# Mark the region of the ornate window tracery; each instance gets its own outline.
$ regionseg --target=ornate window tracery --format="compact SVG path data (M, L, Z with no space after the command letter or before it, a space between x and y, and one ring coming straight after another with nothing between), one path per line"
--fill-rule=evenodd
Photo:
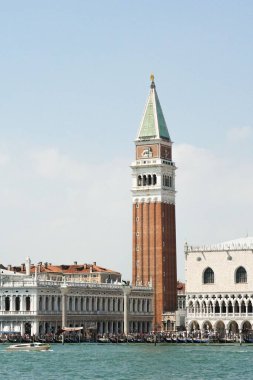
M237 269L235 279L236 279L236 283L246 283L247 281L247 273L244 267L243 268L242 266Z

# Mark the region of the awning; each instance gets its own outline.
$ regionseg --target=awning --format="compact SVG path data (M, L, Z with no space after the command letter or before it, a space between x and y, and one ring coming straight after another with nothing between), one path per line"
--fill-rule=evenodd
M66 327L62 328L63 331L72 332L79 331L83 329L82 325L81 327Z

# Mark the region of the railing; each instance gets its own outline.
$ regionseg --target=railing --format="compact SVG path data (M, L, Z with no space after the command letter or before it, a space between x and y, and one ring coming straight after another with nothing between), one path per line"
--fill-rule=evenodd
M230 317L251 317L253 316L253 312L243 313L211 313L213 312L208 313L204 313L196 312L197 313L191 312L187 312L187 316L190 317L210 317L208 318L216 317L214 318L223 317L223 318Z
M86 282L81 282L69 281L63 282L47 280L31 279L30 281L26 280L22 281L6 281L6 282L2 279L0 282L0 287L50 287L55 286L61 288L61 286L94 289L95 288L104 289L108 289L123 290L124 286L128 286L123 284L98 283ZM142 290L148 291L146 290L152 291L152 287L142 286L136 286L133 288L129 286L131 290L138 291L144 291Z
M38 313L35 311L10 311L0 310L0 315L34 315Z

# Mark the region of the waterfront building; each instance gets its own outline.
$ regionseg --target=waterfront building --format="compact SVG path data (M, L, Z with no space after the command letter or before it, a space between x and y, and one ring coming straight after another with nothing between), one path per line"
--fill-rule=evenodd
M162 318L163 327L163 331L180 331L185 330L186 310L186 302L185 283L178 281L177 284L177 310L174 312L167 312L163 313Z
M253 322L253 237L247 237L208 246L191 246L185 243L186 283L186 300L187 314L186 323L188 332L199 331L206 333L211 331L221 337L231 337L242 334L247 334L252 330Z
M23 335L25 334L38 336L57 333L62 327L83 327L84 332L92 331L98 334L120 334L148 332L152 330L153 308L153 290L149 287L140 286L132 288L129 284L119 281L121 277L119 273L102 268L101 279L104 272L111 275L111 281L98 281L98 274L101 267L86 264L88 271L92 267L96 276L84 278L76 276L77 263L73 266L54 266L50 264L33 266L28 258L24 267L15 267L16 271L7 270L2 266L0 273L0 330L2 334L14 333ZM117 277L115 281L112 280L113 275ZM74 272L72 277L70 269Z
M46 280L57 281L64 281L62 280L73 282L81 282L104 283L108 283L121 282L121 273L99 266L94 262L91 264L79 264L75 261L73 264L67 265L53 265L50 263L45 262L45 263L40 262L36 265L30 263L30 268L29 270L31 274L35 274L35 272L40 275L40 279ZM24 274L28 271L25 264L21 264L21 266L14 266L8 265L8 270L17 273Z
M166 313L175 313L177 306L177 284L176 261L176 235L175 212L175 173L176 167L172 157L172 143L158 97L153 75L151 75L151 87L144 113L135 143L135 160L131 163L132 173L132 192L133 214L132 281L133 285L151 285L154 289L154 329L159 330L163 327L162 316Z

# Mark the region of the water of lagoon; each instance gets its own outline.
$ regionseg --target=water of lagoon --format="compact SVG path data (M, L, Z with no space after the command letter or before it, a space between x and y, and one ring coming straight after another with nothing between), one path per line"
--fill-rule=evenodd
M117 380L143 380L192 379L202 380L215 379L227 379L231 380L238 379L253 379L252 363L253 359L253 345L233 345L161 344L116 344L99 344L85 343L83 344L53 344L49 352L6 352L7 345L1 343L0 350L0 379L9 380L53 380L57 379L64 380L94 379Z

